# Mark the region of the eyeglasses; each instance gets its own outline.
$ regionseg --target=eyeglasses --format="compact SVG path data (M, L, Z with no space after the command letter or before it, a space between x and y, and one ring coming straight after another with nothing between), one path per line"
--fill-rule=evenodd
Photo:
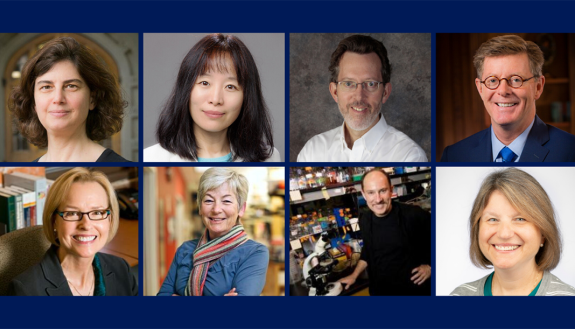
M108 218L111 213L111 210L93 210L89 212L70 211L58 212L60 211L55 212L60 216L61 216L64 221L81 221L84 215L87 215L90 220L95 221L103 220Z
M479 81L482 83L486 86L486 88L493 90L498 88L499 85L501 80L506 80L508 85L512 88L520 88L523 84L523 83L532 79L536 77L534 76L532 77L527 79L523 79L522 77L515 75L508 78L510 79L502 78L500 79L494 76L490 76L485 79L484 81Z
M363 86L363 90L365 90L369 92L376 92L378 89L380 84L384 83L383 82L373 81L366 81L359 83L351 81L340 81L339 80L338 85L342 86L343 90L346 91L354 91L356 90L358 85L362 85Z

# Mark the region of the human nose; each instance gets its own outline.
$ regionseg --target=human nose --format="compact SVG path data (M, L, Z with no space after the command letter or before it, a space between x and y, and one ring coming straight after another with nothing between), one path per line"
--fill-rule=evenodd
M78 223L79 223L79 227L83 229L87 229L91 228L92 224L93 224L89 217L88 218L88 213L83 213Z
M498 232L497 232L500 238L504 239L508 239L512 237L514 234L513 228L511 227L511 223L501 222L498 228Z
M496 87L498 94L503 95L508 95L510 94L512 90L507 79L501 79L497 88Z
M382 195L380 193L376 193L376 196L375 201L378 203L380 203L382 199Z
M61 104L65 102L65 97L64 90L63 90L59 88L55 88L54 90L53 97L53 103L56 104Z
M223 90L220 88L219 88L215 87L217 88L212 88L210 96L210 103L215 106L224 104L223 103Z

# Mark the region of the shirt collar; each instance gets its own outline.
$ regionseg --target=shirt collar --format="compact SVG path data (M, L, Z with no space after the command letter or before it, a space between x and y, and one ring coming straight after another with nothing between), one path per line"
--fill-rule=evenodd
M385 119L380 112L378 123L374 126L366 133L362 137L355 141L354 145L359 142L364 144L366 149L370 152L375 148L378 142L383 136L386 131L388 126ZM341 127L340 134L340 139L343 153L347 148L347 144L345 140L345 120Z
M507 147L513 151L517 156L515 163L520 160L519 159L526 143L527 138L531 129L534 124L534 118L531 123L513 142L509 145ZM491 127L492 154L492 159L496 159L500 152L506 145L505 145L498 140L493 130L493 127Z

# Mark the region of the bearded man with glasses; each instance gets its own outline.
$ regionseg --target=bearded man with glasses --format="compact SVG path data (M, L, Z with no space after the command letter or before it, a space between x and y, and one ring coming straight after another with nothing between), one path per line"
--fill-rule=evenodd
M344 119L343 125L313 137L308 141L298 155L297 162L317 162L328 161L351 162L427 162L427 157L421 147L406 135L398 130L388 125L380 111L382 106L388 99L392 89L390 81L391 67L387 55L387 51L383 44L369 36L354 35L342 40L332 55L330 63L331 81L329 87L330 92Z
M575 162L575 136L544 123L536 114L536 101L540 98L544 88L545 78L542 73L544 60L543 51L534 43L515 35L507 35L493 38L482 44L474 56L474 64L477 71L476 86L486 109L491 118L491 127L473 135L453 145L446 147L441 158L441 162Z

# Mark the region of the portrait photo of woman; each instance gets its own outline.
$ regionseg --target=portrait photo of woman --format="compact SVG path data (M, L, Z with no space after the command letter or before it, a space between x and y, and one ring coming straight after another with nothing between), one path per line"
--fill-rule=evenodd
M115 236L118 231L120 220L120 209L115 191L107 176L101 172L79 167L65 172L55 180L48 192L42 217L42 231L51 245L40 261L12 279L8 287L8 295L23 296L134 296L138 294L138 286L137 281L125 259L101 252Z
M118 79L93 50L71 37L57 37L48 41L31 57L25 63L21 71L19 83L12 91L8 100L8 107L13 117L14 125L29 143L41 149L46 148L45 153L32 161L39 162L124 162L128 161L110 148L103 147L100 142L121 131L124 122L125 110L128 105L124 98Z
M153 77L145 82L145 88L150 87L150 94L146 93L144 109L145 121L144 162L281 162L280 148L284 150L284 108L283 73L270 77L268 66L279 72L284 68L283 35L261 35L262 40L272 40L274 44L280 44L281 51L257 41L258 34L246 35L253 44L257 44L259 53L270 52L265 56L261 55L257 62L244 42L236 35L213 34L204 36L195 43L181 62L174 87L169 95L162 94L161 90L167 90L161 78L166 76L167 60L163 55L167 47L174 54L174 49L167 45L178 42L177 49L181 47L181 42L188 39L188 35L156 34L144 34L144 64L145 76ZM192 35L191 39L197 39L197 35ZM260 78L261 72L266 80Z
M249 239L242 223L242 218L246 213L249 183L245 176L227 168L214 167L206 170L200 178L197 196L197 205L204 228L200 238L184 242L177 250L167 274L157 295L162 296L259 296L264 288L270 255L268 248L259 242Z
M570 220L572 197L571 189L575 182L575 169L566 167L529 168L462 168L438 168L437 191L437 294L457 296L575 296L575 267L571 261L575 247L573 242L565 238L575 227Z

